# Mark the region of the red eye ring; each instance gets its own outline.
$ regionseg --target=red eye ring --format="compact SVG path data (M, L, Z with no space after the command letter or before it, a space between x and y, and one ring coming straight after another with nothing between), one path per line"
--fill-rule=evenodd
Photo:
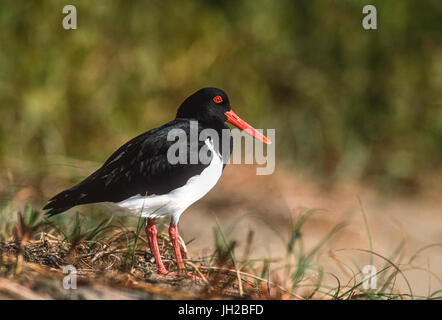
M222 102L223 101L221 96L217 95L219 96L215 96L213 99L214 102L218 104Z

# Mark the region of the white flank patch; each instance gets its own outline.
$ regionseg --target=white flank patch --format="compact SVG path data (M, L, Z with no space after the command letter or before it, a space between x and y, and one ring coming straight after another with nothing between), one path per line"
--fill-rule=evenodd
M148 218L157 218L171 216L173 223L178 223L179 217L187 208L206 194L215 186L221 175L223 166L222 158L218 152L214 150L213 144L208 138L205 142L209 149L214 154L210 163L199 175L191 177L184 186L178 188L164 195L151 195L145 196L137 195L117 203L118 206L129 210L132 215L140 216Z

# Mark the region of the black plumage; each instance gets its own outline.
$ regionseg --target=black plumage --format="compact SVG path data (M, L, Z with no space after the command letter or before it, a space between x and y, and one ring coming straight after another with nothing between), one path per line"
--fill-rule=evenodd
M229 129L224 123L225 119L224 112L230 109L227 96L221 90L213 88L205 88L203 94L196 93L185 100L178 110L176 119L160 127L148 131L132 139L115 151L100 168L78 184L54 196L43 209L51 216L65 211L77 205L102 202L119 202L136 195L159 195L168 193L172 190L183 186L192 177L201 173L209 164L199 162L195 164L190 164L191 152L200 152L201 148L206 147L204 141L198 141L198 150L193 150L187 142L187 163L170 164L167 158L168 149L176 141L168 141L167 137L170 130L175 129L181 129L185 131L189 140L190 121L198 121L198 133L207 128L215 129L222 138L222 129ZM212 104L203 101L212 101L205 96L210 96L223 94L225 98L223 105L213 108ZM232 148L232 139L230 135L230 150L226 153L230 155ZM222 143L219 143L219 153L223 154ZM212 156L208 150L208 156Z
M229 122L264 143L272 143L268 139L234 113L227 96L222 90L215 88L202 88L187 98L178 109L176 119L164 125L146 132L129 141L112 154L102 167L75 186L58 194L50 200L44 208L50 216L60 213L80 204L103 202L113 202L137 215L147 218L146 233L150 248L155 258L158 274L170 274L163 264L157 240L157 232L154 219L170 216L169 235L175 254L179 271L195 280L201 280L200 278L187 272L181 253L177 226L181 214L193 203L201 198L214 187L220 177L232 150L232 136L225 122ZM187 151L184 157L183 150Z

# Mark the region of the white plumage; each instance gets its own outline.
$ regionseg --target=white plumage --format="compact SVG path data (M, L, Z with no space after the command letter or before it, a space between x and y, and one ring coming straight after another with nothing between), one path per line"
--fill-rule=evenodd
M219 179L222 173L223 165L222 156L215 150L212 142L208 138L205 142L209 149L213 154L210 164L198 175L191 177L184 186L178 188L164 195L156 195L154 194L146 196L136 195L117 203L118 206L124 208L127 213L131 215L140 216L147 218L159 218L168 216L172 216L172 223L177 224L181 215L188 207L208 193L215 185Z

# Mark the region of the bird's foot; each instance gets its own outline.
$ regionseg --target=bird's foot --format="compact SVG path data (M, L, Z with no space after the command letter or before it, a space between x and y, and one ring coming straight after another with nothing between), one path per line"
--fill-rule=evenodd
M174 276L177 277L185 277L189 278L194 281L200 282L204 281L199 277L193 274L186 270L181 270L178 272L170 272L166 269L164 268L162 269L157 269L157 273L160 275Z
M164 268L157 268L157 273L160 275L173 275L173 272L169 272L168 270L163 267Z
M193 274L186 270L182 270L177 274L180 275L181 275L191 279L192 280L198 282L202 282L203 280L203 279Z
M201 282L204 280L193 274L186 270L180 270L179 272L175 272L171 271L172 272L167 271L167 269L158 269L157 272L159 274L165 276L181 277L185 277L190 279L194 281Z

